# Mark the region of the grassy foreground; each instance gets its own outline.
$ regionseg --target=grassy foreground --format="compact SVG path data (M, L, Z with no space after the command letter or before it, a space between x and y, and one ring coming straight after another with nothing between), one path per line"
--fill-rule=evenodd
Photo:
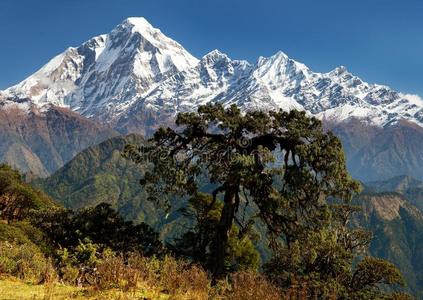
M36 285L13 278L12 277L0 278L0 299L3 300L60 300L64 299L89 300L105 300L111 299L115 300L150 299L168 299L167 295L162 295L145 292L141 290L134 292L125 292L118 290L96 291L92 289L74 287L74 286L59 284L52 284Z

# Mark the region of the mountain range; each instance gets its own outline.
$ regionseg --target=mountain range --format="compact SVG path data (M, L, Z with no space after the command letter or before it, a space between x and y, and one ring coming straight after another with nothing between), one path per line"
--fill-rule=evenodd
M178 43L155 28L143 18L128 18L107 34L97 36L77 47L71 47L55 57L38 71L18 84L0 92L0 131L9 133L0 137L1 142L7 146L0 147L0 159L21 169L42 176L52 173L68 161L79 151L117 134L135 133L150 136L159 126L170 126L178 112L195 110L199 105L217 102L227 105L235 103L244 110L299 109L319 118L342 139L345 147L349 169L353 176L362 180L383 180L404 174L423 179L422 147L423 135L423 101L417 96L397 92L384 85L369 84L347 71L345 67L339 67L327 73L314 72L305 65L290 58L281 51L270 57L260 57L254 64L243 60L233 60L216 49L200 59L194 57ZM11 126L7 118L27 119L40 118L52 125L51 111L60 111L74 117L66 118L66 128L73 128L74 137L69 141L63 140L63 148L70 147L67 151L56 149L58 142L35 144L29 143L20 136L34 136L38 140L44 140L46 130L37 126ZM54 164L45 160L53 152L65 153L54 159ZM10 136L19 136L12 145ZM48 135L54 135L54 130L47 129Z

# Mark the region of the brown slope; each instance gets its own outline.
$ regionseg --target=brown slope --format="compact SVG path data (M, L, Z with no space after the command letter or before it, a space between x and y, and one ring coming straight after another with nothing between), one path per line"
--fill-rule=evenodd
M423 214L414 206L409 203L404 197L397 193L364 193L359 196L353 201L362 208L362 213L357 215L355 221L356 225L362 225L373 233L373 237L369 249L370 253L374 256L386 259L394 263L401 271L407 283L407 290L419 299L423 298L423 254L421 250L423 246Z
M53 107L43 112L37 109L32 109L29 113L17 108L0 109L0 161L7 163L16 168L26 173L30 172L39 176L46 176L58 169L71 159L78 153L89 146L99 143L106 139L118 135L115 131L96 122L83 117L76 113L64 108Z
M369 181L386 180L396 176L407 175L419 179L423 179L423 128L410 122L402 121L384 128L376 127L355 120L343 123L327 125L342 141L346 154L348 168L352 176L363 181Z

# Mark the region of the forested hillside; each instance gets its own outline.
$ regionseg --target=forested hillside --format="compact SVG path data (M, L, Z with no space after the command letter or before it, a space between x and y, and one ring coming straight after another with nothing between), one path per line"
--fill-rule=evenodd
M140 184L140 180L150 169L135 156L129 155L136 163L121 155L128 150L127 145L143 151L153 151L148 158L154 160L155 154L160 154L163 160L163 149L151 148L153 140L148 143L140 136L131 135L126 137L118 137L89 148L78 155L69 163L49 178L35 181L34 184L48 192L67 207L74 208L93 207L103 201L107 202L128 220L132 220L137 223L144 221L160 232L161 238L166 238L166 246L177 256L203 262L203 267L208 268L207 256L199 255L198 248L191 248L187 245L195 245L197 241L213 241L213 218L207 212L210 208L199 203L212 203L206 198L196 197L184 200L179 196L169 197L170 211L162 201L156 202L150 197L152 191ZM376 218L374 212L378 206L377 202L372 201L365 197L359 197L356 201L364 210L364 215L353 219L358 231L362 227L377 231L370 245L370 253L377 256L390 259L403 271L407 272L405 276L409 285L408 291L418 295L418 270L411 268L412 255L403 255L399 253L389 253L381 251L377 246L392 238L381 229L387 226L383 217ZM250 203L248 194L240 194L241 206L251 206L244 214L242 208L237 215L235 231L240 233L253 228L256 233L247 235L254 242L260 253L262 262L269 268L275 261L273 254L263 243L268 243L263 238L267 236L266 227L259 223L257 217L251 218L260 212L260 207L255 203ZM216 184L201 186L202 191L214 195ZM410 232L407 226L401 227L404 238L407 239L416 232ZM230 242L237 246L232 250L243 245L240 249L247 249L247 244L241 240ZM394 239L391 243L393 248L397 247L399 241ZM242 254L252 258L250 249ZM244 227L250 222L257 225ZM311 240L324 238L315 236ZM206 246L201 244L196 245L200 248ZM209 224L201 228L200 224ZM271 276L277 276L279 270ZM278 277L269 277L276 281ZM192 208L187 212L187 205ZM291 114L289 118L297 118ZM421 221L417 217L416 224ZM157 137L166 132L162 131ZM179 239L172 241L175 236ZM363 241L367 239L363 234ZM232 256L235 261L237 256ZM394 215L390 221L398 215ZM404 207L408 206L401 202ZM172 169L162 169L167 171Z

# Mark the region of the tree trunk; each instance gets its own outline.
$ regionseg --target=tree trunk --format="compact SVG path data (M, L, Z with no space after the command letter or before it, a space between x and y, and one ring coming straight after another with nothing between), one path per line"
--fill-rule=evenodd
M210 262L210 269L212 273L214 283L224 275L225 271L224 267L225 253L230 231L232 226L235 214L236 206L236 198L237 188L228 188L225 193L224 200L224 205L221 214L220 220L214 238Z

